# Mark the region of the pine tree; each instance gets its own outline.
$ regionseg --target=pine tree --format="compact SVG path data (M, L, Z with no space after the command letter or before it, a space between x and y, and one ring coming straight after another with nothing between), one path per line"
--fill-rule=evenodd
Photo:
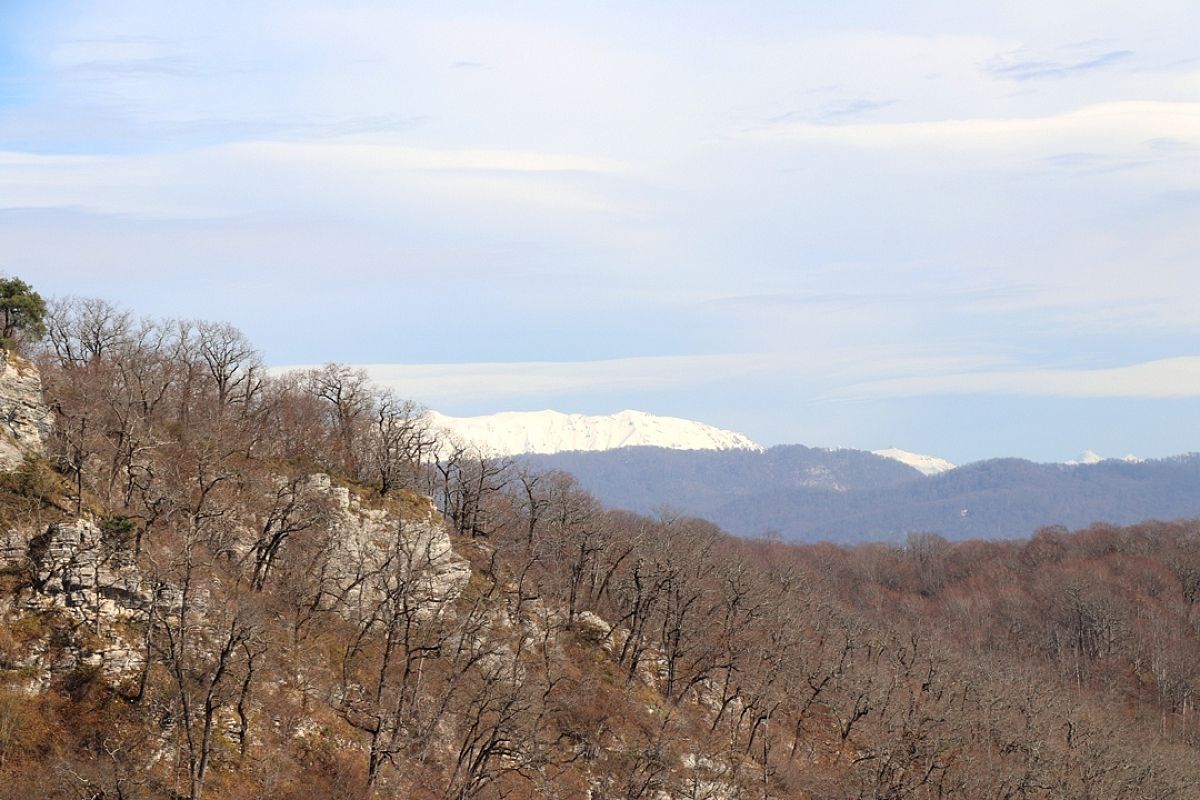
M30 285L17 277L0 278L0 345L11 349L17 336L26 341L37 341L46 334L45 316L47 311L45 301Z

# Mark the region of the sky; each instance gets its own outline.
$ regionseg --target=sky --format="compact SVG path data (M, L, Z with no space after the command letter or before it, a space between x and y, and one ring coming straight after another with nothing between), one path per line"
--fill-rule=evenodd
M1200 449L1200 7L1192 0L950 2L507 2L419 3L288 0L189 3L8 0L0 5L0 270L26 279L45 295L100 296L146 314L226 320L242 328L275 367L335 361L362 365L406 396L453 416L546 408L599 415L629 408L702 420L771 444L914 449L962 462L1006 454L1056 462L1090 449L1106 455L1163 456Z

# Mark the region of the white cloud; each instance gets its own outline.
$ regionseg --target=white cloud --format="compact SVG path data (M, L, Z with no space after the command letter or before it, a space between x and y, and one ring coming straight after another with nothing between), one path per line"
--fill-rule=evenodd
M374 383L393 388L402 395L433 406L487 400L500 409L516 397L541 402L560 397L602 392L681 391L717 384L750 392L749 382L817 385L833 381L860 381L869 377L927 371L982 368L996 363L993 358L934 353L921 353L899 348L831 348L807 351L656 356L577 361L512 362L426 364L352 364L366 371ZM280 373L309 366L278 366L273 371Z
M616 161L591 157L527 151L428 148L358 139L342 142L294 142L258 141L231 145L222 149L234 156L254 162L276 162L290 164L317 164L336 169L447 171L548 172L585 172L604 173L620 171L623 167Z
M888 398L943 394L1014 395L1084 398L1175 398L1200 397L1200 355L1157 360L1120 367L1097 369L1040 369L917 375L869 381L850 385L830 393L831 398Z
M623 167L615 161L587 156L520 150L419 147L355 137L349 140L308 142L252 141L165 154L105 155L46 155L0 150L0 208L84 208L101 213L134 214L149 217L202 217L316 209L341 216L352 206L359 215L393 215L406 203L427 207L432 196L464 207L473 203L587 210L610 208L602 192L587 183L591 178L619 172Z
M1077 364L1117 342L1128 360L1150 362L1200 330L1200 273L1194 266L1200 235L1200 63L1193 59L1200 15L1188 0L1050 4L1025 0L947 7L944 1L879 6L866 26L859 8L826 4L643 4L618 14L585 4L419 6L372 0L336 5L307 0L189 4L90 1L47 10L45 23L13 31L23 43L9 78L16 91L0 122L0 209L0 226L8 266L53 291L98 290L147 312L229 317L266 338L273 358L289 361L564 359L631 353L738 351L741 355L376 368L382 379L427 402L532 402L531 398L646 391L745 406L745 392L790 426L797 401L832 393L999 392L1176 391L1183 380L1175 367L1115 377L1035 369L1040 364ZM322 319L320 334L306 335L297 320ZM241 291L194 291L205 280Z
M1152 141L1161 139L1200 144L1200 102L1123 101L1097 104L1061 113L1027 117L940 119L921 121L833 124L784 123L748 133L751 137L803 143L829 143L864 148L913 148L975 152L1000 151L1025 154L1044 152L1052 153L1127 148L1146 149Z
M769 370L773 357L758 355L695 355L629 358L588 361L439 364L371 364L353 365L365 369L374 383L393 388L403 395L431 405L487 399L496 401L500 407L511 398L552 397L603 391L625 391L687 388ZM279 367L278 372L305 367Z

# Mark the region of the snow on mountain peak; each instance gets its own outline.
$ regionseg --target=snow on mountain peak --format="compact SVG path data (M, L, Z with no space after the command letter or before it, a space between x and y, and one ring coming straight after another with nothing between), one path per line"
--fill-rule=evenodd
M687 450L727 450L731 449L762 450L761 446L741 434L687 419L659 416L631 409L607 416L592 416L544 410L535 412L508 412L476 417L451 417L431 410L427 415L430 425L465 443L475 445L494 455L544 454L568 451L595 451L634 446L648 446Z
M928 476L935 475L954 469L956 465L944 459L928 455L914 453L896 448L889 448L881 450L871 451L876 455L898 461L910 466Z
M1110 458L1101 455L1092 450L1088 449L1075 459L1064 462L1067 465L1072 466L1097 464L1106 461L1122 461L1128 463L1141 463L1144 459L1138 457L1132 454L1119 458Z

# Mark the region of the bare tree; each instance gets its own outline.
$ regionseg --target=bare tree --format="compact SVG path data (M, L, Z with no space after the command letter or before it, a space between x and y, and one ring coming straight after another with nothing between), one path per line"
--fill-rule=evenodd
M218 406L223 407L234 401L246 404L254 398L262 388L263 372L261 357L240 331L227 323L212 323L200 322L195 325L198 350L217 393Z
M502 493L513 477L512 459L487 456L480 448L450 441L441 446L434 472L435 487L434 493L438 500L439 508L459 534L473 538L490 535L500 527L500 510L509 504L498 502L504 500Z
M337 433L343 459L352 473L357 473L360 463L357 456L356 440L360 432L360 427L371 411L371 392L366 371L335 363L331 363L305 372L303 378L306 388L314 396L325 402L331 422Z
M378 483L381 494L386 495L396 488L403 486L415 489L421 466L433 457L436 441L424 417L424 410L412 402L399 399L391 389L378 389L372 394L370 427L365 432L365 456L374 480Z
M55 360L62 366L80 366L103 358L127 340L133 327L133 320L130 313L102 299L69 297L52 301L49 305L46 318L47 332L47 345Z

